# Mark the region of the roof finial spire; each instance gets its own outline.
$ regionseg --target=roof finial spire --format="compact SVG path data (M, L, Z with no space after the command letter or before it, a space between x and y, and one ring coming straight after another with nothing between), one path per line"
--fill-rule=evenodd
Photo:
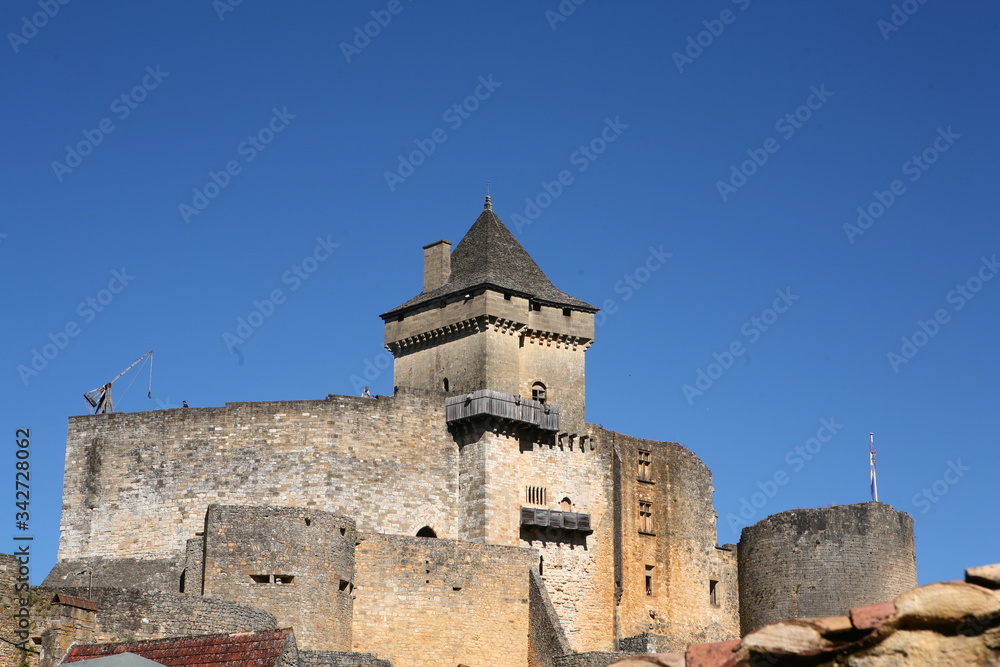
M490 189L490 182L491 181L487 180L487 192L484 206L484 210L492 210L491 198L489 193Z

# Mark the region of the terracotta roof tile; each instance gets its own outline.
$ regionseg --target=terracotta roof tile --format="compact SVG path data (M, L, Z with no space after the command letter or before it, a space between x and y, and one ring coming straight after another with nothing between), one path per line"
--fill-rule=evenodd
M272 667L277 665L283 651L294 638L291 628L281 630L170 638L165 639L114 643L73 647L64 660L63 664L121 653L130 652L170 667L185 667L189 665L201 667Z

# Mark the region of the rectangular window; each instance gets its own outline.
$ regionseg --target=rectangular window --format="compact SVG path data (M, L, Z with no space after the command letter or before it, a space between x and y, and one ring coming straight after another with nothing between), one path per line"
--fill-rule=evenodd
M645 567L645 595L653 595L653 566L647 565Z
M638 529L640 533L653 534L652 507L652 503L643 501L639 501L639 527Z
M637 477L640 481L652 481L651 470L651 452L644 450L638 450Z
M718 580L709 580L709 600L711 605L716 607L720 606L721 593Z

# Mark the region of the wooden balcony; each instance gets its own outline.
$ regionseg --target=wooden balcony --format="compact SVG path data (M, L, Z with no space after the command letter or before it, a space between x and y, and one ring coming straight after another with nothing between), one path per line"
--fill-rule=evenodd
M489 390L479 390L469 394L446 398L446 423L451 424L486 416L508 422L531 426L544 431L555 432L559 430L559 406L548 405L535 400Z
M520 507L520 526L528 527L548 528L588 534L592 533L589 514L525 507Z

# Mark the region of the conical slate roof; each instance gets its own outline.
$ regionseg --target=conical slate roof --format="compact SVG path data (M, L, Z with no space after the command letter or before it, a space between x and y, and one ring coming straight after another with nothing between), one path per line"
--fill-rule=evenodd
M529 298L545 304L596 313L598 309L557 289L494 212L488 197L484 210L451 255L451 270L448 280L441 286L421 293L381 316L385 319L395 316L400 312L449 295L483 286Z

